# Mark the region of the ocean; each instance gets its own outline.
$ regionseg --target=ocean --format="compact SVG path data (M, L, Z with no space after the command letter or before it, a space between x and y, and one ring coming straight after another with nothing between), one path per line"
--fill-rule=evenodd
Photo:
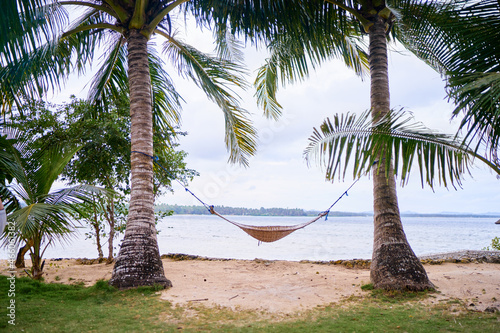
M285 260L312 260L367 259L371 258L373 239L373 220L372 216L350 217L330 217L325 222L324 218L273 243L260 243L235 226L215 216L195 215L173 215L160 221L158 225L158 241L161 254L178 253L218 258ZM500 226L493 223L499 218L491 217L472 218L466 217L403 217L402 221L409 243L417 256L438 253L465 250L480 250L491 244L491 239L500 236ZM48 246L43 258L96 258L98 253L92 239L85 240L86 228L81 228L67 243ZM227 216L231 220L248 225L293 225L309 221L312 217L273 217L251 216ZM0 259L7 259L5 248L0 254ZM120 239L115 240L117 254ZM102 247L107 257L107 243Z

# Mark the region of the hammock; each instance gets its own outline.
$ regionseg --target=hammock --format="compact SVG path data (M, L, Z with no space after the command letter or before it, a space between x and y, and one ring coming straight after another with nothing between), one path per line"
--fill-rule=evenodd
M221 215L215 211L212 205L209 209L212 215L213 214L238 227L252 237L262 242L273 242L285 237L295 231L303 228L315 222L329 213L323 212L316 217L310 221L303 223L295 225L289 226L255 226L243 224L232 221Z
M158 162L158 157L137 151L132 151L132 153L138 153L152 158L154 163L161 167L171 178L175 180L189 193L210 211L211 214L215 215L232 224L238 227L252 237L262 242L273 242L283 238L288 235L313 223L323 217L327 218L329 213L332 208L344 195L348 196L347 192L359 181L359 178L355 180L343 194L326 210L310 221L292 226L255 226L238 223L230 220L215 211L214 206L210 206L200 199L192 192L179 180L166 169Z

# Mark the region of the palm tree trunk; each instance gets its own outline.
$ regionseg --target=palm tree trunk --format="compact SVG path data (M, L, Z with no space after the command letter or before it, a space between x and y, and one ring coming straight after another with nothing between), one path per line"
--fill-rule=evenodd
M33 239L28 239L30 240L27 240L25 245L19 249L15 263L16 268L25 268L25 255L31 248L34 244L34 243Z
M131 155L131 193L129 211L125 235L114 268L110 284L119 288L129 288L147 285L159 285L170 288L171 282L165 277L157 242L154 215L153 177L153 163L152 159L142 154L135 153ZM128 54L131 127L131 150L153 155L152 109L151 86L148 58L147 38L135 30L131 30L128 39Z
M395 180L392 164L387 177L385 173L385 168L374 165L373 171L374 219L374 241L370 277L374 287L393 290L422 290L434 287L427 277L425 269L410 247L403 229L398 205ZM371 98L372 118L376 120L390 111L390 102L388 72L387 43L385 32L385 20L378 16L370 30L369 55L371 82Z

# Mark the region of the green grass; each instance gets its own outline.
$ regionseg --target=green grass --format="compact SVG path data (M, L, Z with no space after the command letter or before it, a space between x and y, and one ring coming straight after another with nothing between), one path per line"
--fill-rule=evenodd
M100 281L88 288L78 285L47 284L22 278L16 280L16 327L7 324L6 307L9 301L7 294L8 286L6 277L2 276L0 280L0 331L15 332L195 332L203 331L224 332L479 332L498 332L500 325L500 315L467 311L464 305L454 300L443 302L435 306L423 305L422 300L433 295L418 293L381 293L366 286L362 288L370 291L368 296L361 298L351 298L345 301L298 314L283 315L264 313L256 311L234 311L223 308L211 308L200 306L173 307L169 302L160 300L156 288L141 288L124 291L119 291L109 286L106 281Z

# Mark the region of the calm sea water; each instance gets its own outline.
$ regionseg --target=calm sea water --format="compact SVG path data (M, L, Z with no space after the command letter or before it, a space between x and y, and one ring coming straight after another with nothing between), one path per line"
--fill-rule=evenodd
M326 221L322 219L274 243L260 243L238 228L215 216L183 215L175 215L164 219L158 225L159 230L158 239L161 254L172 253L180 253L221 258L252 259L257 258L287 260L329 260L363 258L371 258L373 239L372 217L331 217ZM417 255L463 250L479 250L491 244L491 239L500 235L500 225L495 225L496 218L455 218L403 217L403 225L410 244ZM81 229L69 243L49 247L45 253L44 258L96 258L97 252L92 240L85 240L85 229ZM256 225L292 225L308 221L311 217L276 217L230 216L229 219L245 224ZM0 258L7 259L7 253L2 250ZM107 243L103 248L107 256ZM121 240L115 240L116 244Z

